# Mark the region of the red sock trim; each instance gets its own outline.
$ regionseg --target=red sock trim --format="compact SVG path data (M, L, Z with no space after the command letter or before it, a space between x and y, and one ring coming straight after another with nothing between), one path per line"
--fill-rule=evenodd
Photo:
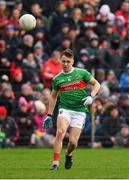
M54 161L58 161L59 159L59 153L54 153L53 157Z

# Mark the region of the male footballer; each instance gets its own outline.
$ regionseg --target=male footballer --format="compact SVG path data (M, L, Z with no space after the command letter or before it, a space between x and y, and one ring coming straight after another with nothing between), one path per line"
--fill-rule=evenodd
M69 127L69 142L67 146L65 157L65 168L69 170L72 166L73 162L72 158L72 154L74 150L77 146L80 135L84 126L86 117L86 113L88 110L88 106L91 105L94 99L100 88L100 85L98 81L93 77L91 73L84 69L81 69L73 67L74 61L74 55L72 50L68 49L67 49L61 53L62 72L61 72L53 78L52 86L52 90L49 102L48 114L43 124L43 128L48 128L52 123L52 116L53 112L57 99L58 95L60 98L59 107L59 111L57 119L57 128L55 141L54 146L53 161L51 169L56 171L59 167L59 162L60 154L64 137ZM87 83L91 85L91 92L89 96L88 94Z

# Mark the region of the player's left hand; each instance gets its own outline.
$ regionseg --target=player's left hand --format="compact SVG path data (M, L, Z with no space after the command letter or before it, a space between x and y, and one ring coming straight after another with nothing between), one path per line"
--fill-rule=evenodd
M84 103L84 106L87 106L92 104L93 102L93 97L92 96L88 96L83 99Z

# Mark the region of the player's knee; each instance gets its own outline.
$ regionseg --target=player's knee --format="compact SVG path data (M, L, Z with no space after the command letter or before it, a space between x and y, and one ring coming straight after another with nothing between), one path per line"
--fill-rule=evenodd
M65 134L65 130L62 128L58 128L57 132L57 136L61 138L63 138Z
M70 142L71 146L76 147L77 145L77 141L73 138L74 139L70 139L69 144Z

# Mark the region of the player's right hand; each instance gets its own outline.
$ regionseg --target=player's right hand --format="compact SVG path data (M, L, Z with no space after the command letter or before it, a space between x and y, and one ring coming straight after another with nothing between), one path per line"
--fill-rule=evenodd
M42 125L43 128L50 128L51 127L53 123L52 122L52 116L48 114L44 121Z

